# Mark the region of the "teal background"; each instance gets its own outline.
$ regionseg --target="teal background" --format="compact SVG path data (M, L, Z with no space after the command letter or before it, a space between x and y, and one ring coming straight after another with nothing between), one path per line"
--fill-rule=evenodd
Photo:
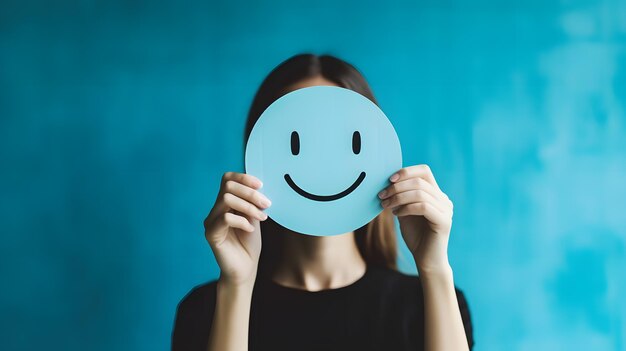
M256 88L269 70L288 56L304 51L335 54L355 64L368 78L381 105L399 132L405 164L429 163L442 187L456 204L450 254L457 284L467 293L475 326L476 350L624 350L626 344L626 278L626 110L626 2L617 0L589 1L437 1L403 2L322 0L313 2L47 1L4 1L0 7L0 274L0 338L3 350L167 350L176 304L192 286L217 277L218 271L202 232L202 222L216 195L220 175L227 170L243 170L242 134L245 114ZM404 271L414 269L405 256L400 262Z

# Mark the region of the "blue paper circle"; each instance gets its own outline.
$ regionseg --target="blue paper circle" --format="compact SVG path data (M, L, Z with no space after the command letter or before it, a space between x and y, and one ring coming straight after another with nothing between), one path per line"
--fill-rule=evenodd
M246 147L245 160L246 173L256 176L263 182L262 192L272 201L272 206L265 211L277 223L295 232L318 236L335 235L352 231L366 224L383 210L376 194L389 184L388 178L403 166L399 140L393 126L378 106L365 97L351 90L330 86L314 86L293 91L278 99L265 110L256 123L251 133Z

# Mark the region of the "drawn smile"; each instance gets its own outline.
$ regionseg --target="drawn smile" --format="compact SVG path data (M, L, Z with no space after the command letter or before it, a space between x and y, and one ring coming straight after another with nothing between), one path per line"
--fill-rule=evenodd
M292 179L288 173L284 175L285 180L290 187L297 193L302 196L311 200L318 201L333 201L342 198L346 196L352 192L362 183L366 176L366 172L361 172L359 176L351 186L344 190L338 193L331 195L319 195L310 193L304 190L297 185Z

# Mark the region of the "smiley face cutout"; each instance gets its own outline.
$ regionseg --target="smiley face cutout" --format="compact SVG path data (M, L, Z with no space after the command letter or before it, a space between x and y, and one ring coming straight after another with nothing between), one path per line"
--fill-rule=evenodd
M352 231L366 224L383 210L376 194L389 184L387 179L403 166L399 140L392 124L376 104L360 94L348 89L331 86L315 86L296 90L285 95L269 106L258 119L251 133L246 147L245 158L246 172L259 178L264 184L261 190L272 202L272 206L265 211L274 221L286 228L299 233L318 236L335 235Z

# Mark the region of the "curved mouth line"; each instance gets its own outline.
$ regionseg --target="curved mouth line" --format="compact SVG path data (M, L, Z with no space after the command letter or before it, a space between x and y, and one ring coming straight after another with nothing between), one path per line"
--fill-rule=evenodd
M362 182L366 176L366 172L361 172L359 176L351 186L344 190L336 194L332 195L318 195L310 193L304 190L297 185L292 179L288 173L284 175L285 180L290 187L297 193L302 196L311 200L318 201L333 201L342 198L346 196L355 190Z

